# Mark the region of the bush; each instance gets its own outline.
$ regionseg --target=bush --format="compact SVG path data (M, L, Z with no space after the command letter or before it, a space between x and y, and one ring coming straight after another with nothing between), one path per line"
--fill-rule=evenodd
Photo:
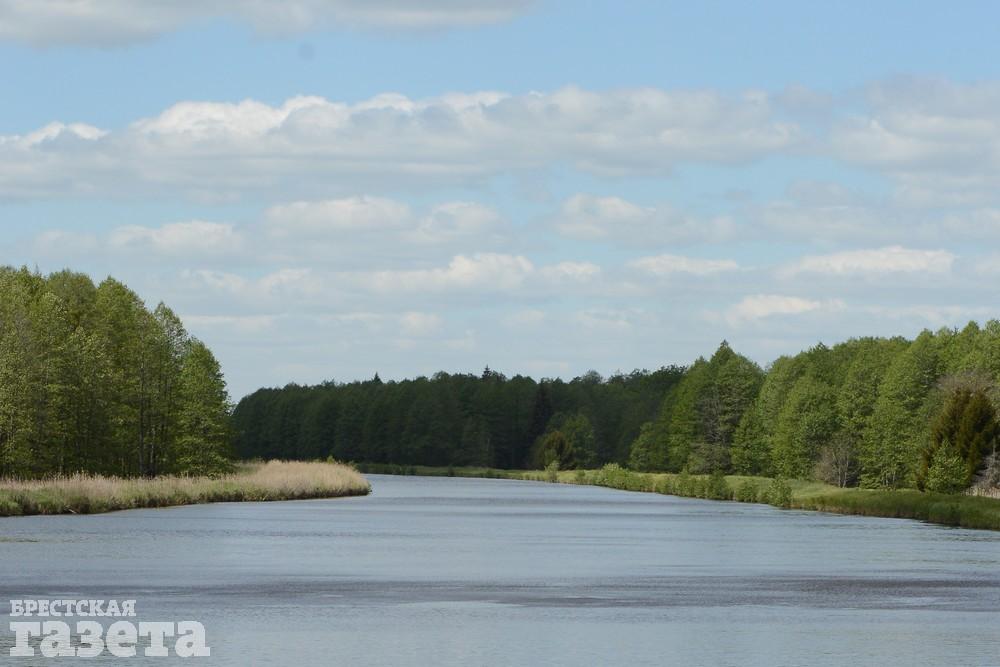
M967 465L949 446L940 446L934 454L927 472L925 487L927 491L945 494L952 494L959 493L964 490L967 484Z
M671 477L664 477L656 482L654 490L659 494L670 495L676 495L673 482Z
M719 500L732 500L733 496L733 492L726 479L724 474L721 470L717 470L708 477L705 489L705 497L710 499Z
M545 480L552 483L558 482L559 464L559 460L553 460L545 467Z
M758 485L752 480L744 480L737 488L734 497L738 502L754 503L759 502L759 494Z
M789 508L791 505L791 488L788 482L782 478L775 478L768 487L765 496L768 503L774 506L782 508Z
M629 472L616 463L608 463L597 473L595 484L612 488L621 489L625 489L629 488Z
M674 493L679 496L689 497L693 495L693 481L691 476L685 468L674 478Z

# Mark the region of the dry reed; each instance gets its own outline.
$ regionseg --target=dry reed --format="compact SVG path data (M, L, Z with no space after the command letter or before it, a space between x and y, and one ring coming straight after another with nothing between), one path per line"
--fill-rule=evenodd
M0 480L0 516L38 514L95 513L126 509L231 501L268 501L364 495L370 491L370 486L363 476L351 467L338 463L270 461L265 463L241 464L234 473L215 478L195 477L120 478L81 474L38 480Z

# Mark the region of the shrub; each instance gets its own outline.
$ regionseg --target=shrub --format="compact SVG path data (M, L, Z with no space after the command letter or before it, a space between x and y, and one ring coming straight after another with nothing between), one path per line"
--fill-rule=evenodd
M771 505L782 508L789 508L791 505L791 488L788 482L782 478L775 478L769 486L765 494L766 500Z
M676 495L689 497L693 495L693 485L691 476L685 468L674 478L674 491Z
M597 485L620 489L627 489L629 486L629 472L616 463L608 463L597 474L595 481Z
M737 488L734 496L736 501L750 503L755 503L759 501L759 494L758 485L752 480L744 480Z
M720 470L716 470L709 477L706 483L705 492L705 497L716 500L732 500L733 493L725 477L724 473Z
M667 476L657 481L655 485L655 492L666 495L675 495L674 485L671 477Z
M559 464L559 460L553 460L545 467L545 480L552 483L558 482Z
M967 464L950 447L941 446L934 453L927 471L925 486L927 491L946 494L960 493L967 486Z

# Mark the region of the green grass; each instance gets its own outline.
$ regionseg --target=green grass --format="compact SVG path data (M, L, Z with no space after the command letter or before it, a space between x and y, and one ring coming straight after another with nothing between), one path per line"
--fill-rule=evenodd
M863 516L913 519L939 524L977 529L1000 530L1000 499L973 496L924 493L912 489L896 490L877 490L837 487L820 482L803 480L777 480L765 477L689 475L681 474L632 472L610 464L599 470L559 471L556 477L559 483L594 485L639 492L652 492L680 496L745 502L768 503L779 507ZM540 470L502 470L483 468L370 465L360 466L363 471L372 473L472 477L548 481L551 474Z
M268 501L364 495L370 492L370 486L361 474L351 467L339 463L270 461L265 463L241 463L234 473L215 478L197 477L117 478L82 474L38 480L0 480L0 516L47 514L88 514L127 509L219 502L246 501Z

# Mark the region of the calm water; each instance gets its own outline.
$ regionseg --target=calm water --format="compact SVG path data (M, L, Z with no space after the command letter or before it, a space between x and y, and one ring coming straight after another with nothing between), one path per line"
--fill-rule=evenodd
M7 613L9 598L135 598L140 621L199 620L205 624L214 656L194 662L209 665L846 665L1000 665L1000 534L935 527L907 521L842 517L582 487L506 481L371 476L375 493L367 498L259 504L226 504L124 512L97 516L0 519L0 611ZM0 664L45 664L45 660L7 657L13 639L4 616L0 630ZM145 658L110 660L84 664L164 664L189 660Z

